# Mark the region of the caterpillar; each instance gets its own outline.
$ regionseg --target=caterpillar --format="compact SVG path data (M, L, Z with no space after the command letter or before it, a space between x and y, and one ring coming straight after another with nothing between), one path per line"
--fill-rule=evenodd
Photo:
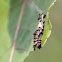
M34 34L34 43L33 47L35 51L35 47L37 47L39 50L41 47L41 41L42 41L40 37L42 35L43 35L44 26L45 20L46 15L44 13L40 14L39 15L38 22L38 26L36 30L33 34Z

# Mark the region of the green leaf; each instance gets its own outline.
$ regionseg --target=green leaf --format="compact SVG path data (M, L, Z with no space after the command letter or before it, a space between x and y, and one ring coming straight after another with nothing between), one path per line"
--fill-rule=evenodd
M47 19L47 16L45 20L44 32L42 33L44 33L42 37L42 48L46 42L48 37L50 36L51 32L51 24L50 20Z
M51 29L52 27L51 23L49 19L49 11L56 1L56 0L50 5L50 7L48 9L47 16L45 20L44 32L42 33L44 33L42 37L42 44L41 42L42 48L46 42L48 37L49 37L51 33Z
M46 14L48 13L48 9L50 6L54 1L55 0L32 0L33 2L36 6L37 7L39 8L37 9L31 4L33 3L26 2L26 4L24 10L23 16L21 22L20 27L17 38L16 43L16 48L23 48L29 50L27 51L21 49L19 50L15 50L13 57L13 58L12 62L23 62L26 57L28 56L30 51L33 51L33 34L37 27L38 21L37 20L39 13L40 12L37 12L39 9ZM13 42L15 33L18 20L19 17L22 4L22 2L21 1L23 0L2 0L0 2L0 9L1 7L0 14L0 62L8 62L9 60L11 49L12 48L8 48L12 45ZM43 39L42 42L42 47L44 45L45 41L49 36L51 31L50 20L49 22L48 16L45 20L46 22L45 23L44 34L42 38ZM11 8L11 10L10 11L7 9ZM21 2L21 3L19 3L17 2Z

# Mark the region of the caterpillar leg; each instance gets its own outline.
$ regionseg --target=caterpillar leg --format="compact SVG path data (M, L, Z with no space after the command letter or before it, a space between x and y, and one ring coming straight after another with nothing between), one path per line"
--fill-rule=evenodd
M35 52L35 47L37 46L33 45L34 50Z

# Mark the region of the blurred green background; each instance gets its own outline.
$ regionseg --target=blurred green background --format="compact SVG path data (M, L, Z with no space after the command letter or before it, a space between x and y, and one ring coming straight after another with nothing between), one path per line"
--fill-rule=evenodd
M62 62L62 6L61 8L62 4L62 0L57 0L55 4L53 6L50 11L50 15L49 13L50 17L48 18L50 18L52 25L52 31L51 35L47 41L45 45L42 49L38 50L35 51L30 53L28 57L26 58L24 62Z

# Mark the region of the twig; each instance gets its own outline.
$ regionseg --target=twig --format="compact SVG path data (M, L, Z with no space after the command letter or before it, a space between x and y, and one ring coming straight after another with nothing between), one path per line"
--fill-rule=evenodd
M11 52L9 60L9 62L12 62L12 59L15 48L15 45L17 37L19 30L21 21L23 14L24 9L26 1L24 0L22 6L20 13L20 14L17 26L14 38L14 42L13 43Z

